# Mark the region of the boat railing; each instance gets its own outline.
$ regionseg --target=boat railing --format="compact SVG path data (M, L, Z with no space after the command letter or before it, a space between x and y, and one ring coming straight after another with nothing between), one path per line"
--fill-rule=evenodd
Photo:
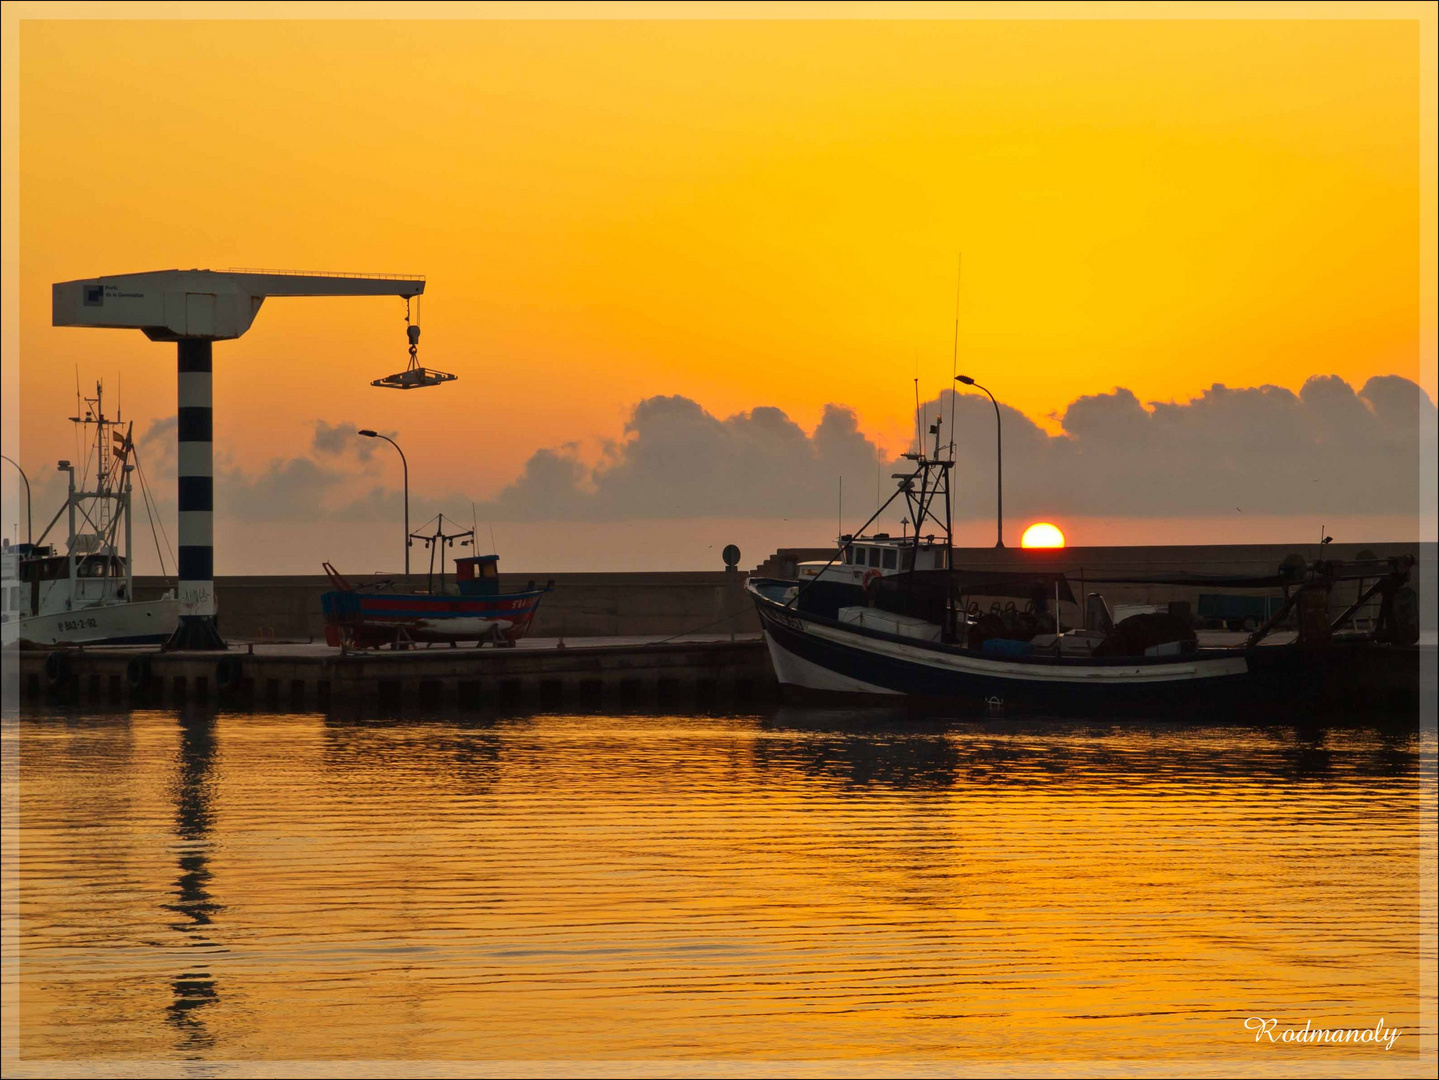
M353 588L343 576L327 561L323 561L322 566L328 578L336 590L346 592L352 592Z

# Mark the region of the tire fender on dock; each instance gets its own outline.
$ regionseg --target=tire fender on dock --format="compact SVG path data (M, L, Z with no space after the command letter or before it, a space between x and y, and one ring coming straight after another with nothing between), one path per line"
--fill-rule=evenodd
M136 656L129 661L126 668L126 676L128 684L133 690L139 690L147 687L151 679L151 665L150 658L146 656Z
M53 651L46 656L44 667L47 682L52 689L56 689L64 685L69 679L71 668L69 655L62 651Z

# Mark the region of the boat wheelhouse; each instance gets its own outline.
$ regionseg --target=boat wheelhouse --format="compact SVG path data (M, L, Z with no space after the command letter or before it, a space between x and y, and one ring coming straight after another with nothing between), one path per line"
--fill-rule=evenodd
M932 535L925 538L895 537L881 531L868 536L843 535L839 540L840 554L838 560L805 562L798 565L797 572L800 582L814 580L864 585L877 578L916 571L947 569L950 550L948 544Z

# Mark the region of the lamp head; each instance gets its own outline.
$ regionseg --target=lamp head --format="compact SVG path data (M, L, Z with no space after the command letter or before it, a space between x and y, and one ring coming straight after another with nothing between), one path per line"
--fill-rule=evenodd
M956 381L966 385L974 385L974 381L972 378L965 375L956 375Z
M361 436L374 438L377 437L377 431L366 429L364 430L360 430L356 433Z

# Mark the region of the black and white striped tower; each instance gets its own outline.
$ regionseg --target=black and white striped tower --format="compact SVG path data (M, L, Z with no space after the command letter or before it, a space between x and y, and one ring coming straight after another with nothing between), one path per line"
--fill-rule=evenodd
M180 623L169 641L168 649L223 649L225 645L217 629L213 574L213 433L212 340L197 338L183 338L178 341L177 463L178 467L178 571L181 608Z

